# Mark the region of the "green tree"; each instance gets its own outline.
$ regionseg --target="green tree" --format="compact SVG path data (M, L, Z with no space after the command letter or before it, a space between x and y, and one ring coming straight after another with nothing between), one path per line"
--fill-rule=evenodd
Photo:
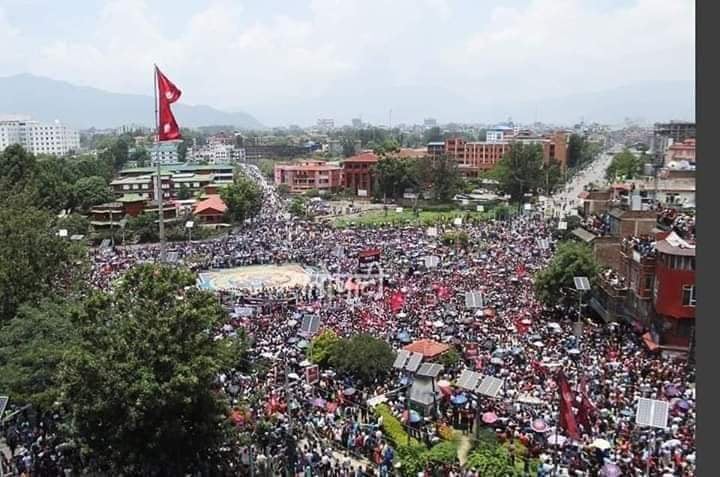
M423 134L423 139L424 143L443 141L443 136L442 131L438 126L427 129Z
M20 196L13 201L0 203L0 281L0 320L6 321L12 318L21 304L41 298L66 287L73 276L74 262L81 258L79 246L57 236L53 231L53 218L51 214L28 205L27 198Z
M330 329L327 329L315 337L311 342L308 354L310 361L321 366L326 366L328 365L333 354L339 351L335 348L343 342L334 331Z
M129 160L135 162L137 167L144 167L150 163L150 155L148 151L143 147L136 147L129 156Z
M384 196L392 198L397 198L402 196L406 189L416 189L418 185L417 169L410 161L390 156L388 157L382 157L375 166L376 179L378 184L377 192L381 197Z
M437 201L445 203L448 202L456 195L463 185L463 181L458 168L457 163L454 159L448 156L441 156L432 161L433 190Z
M23 193L36 195L36 179L38 168L35 156L29 153L21 145L10 145L4 151L0 153L0 200L5 199Z
M129 219L127 225L127 229L133 232L138 241L142 243L147 243L159 241L159 232L157 223L158 217L155 213L142 213L137 216Z
M544 303L548 305L554 305L561 302L568 303L568 300L573 299L572 295L567 293L568 289L574 289L574 276L587 276L592 284L599 270L599 266L593 256L592 249L585 243L568 241L559 243L555 255L547 267L539 272L535 278L535 286L538 297Z
M355 145L354 141L350 138L344 138L342 142L343 156L346 157L350 157L354 155L355 155Z
M298 197L294 197L288 209L290 213L298 217L304 217L307 212L307 206L306 201L304 197Z
M74 190L75 201L82 210L88 211L92 206L108 202L112 199L112 193L107 183L104 178L97 176L91 176L79 179L75 185Z
M572 168L582 163L583 158L583 154L585 146L585 141L584 136L577 134L571 134L568 141L567 162L568 167Z
M262 201L262 192L259 186L251 180L242 176L237 176L233 184L221 189L220 194L222 199L228 207L228 215L233 222L242 222L257 215L261 209Z
M87 217L84 216L77 213L72 213L56 220L55 227L57 230L64 229L68 231L68 236L77 235L75 234L86 235L88 232L90 223Z
M627 180L636 178L641 174L643 165L642 160L634 155L629 150L625 149L625 150L615 155L612 160L606 171L606 178L610 181L621 179Z
M0 388L12 397L13 402L23 404L30 403L40 410L49 409L60 396L60 390L57 372L66 350L73 344L76 337L75 328L70 320L76 304L64 297L44 298L36 304L23 304L18 310L17 316L0 328Z
M369 335L360 334L352 337L333 347L333 352L329 363L340 372L348 374L368 383L384 376L390 371L395 358L395 354L389 344L382 340Z
M180 200L186 200L191 198L191 193L188 187L184 184L183 183L178 192L177 197Z
M459 364L462 358L460 354L454 346L451 346L449 350L440 356L439 361L445 368L452 368Z
M515 142L511 146L510 151L498 162L493 170L493 176L499 183L499 189L503 192L510 195L513 201L521 201L524 194L532 192L541 184L544 177L542 173L543 161L543 154L540 145Z
M290 186L287 184L283 183L278 185L276 189L279 195L286 195L290 193Z
M197 277L187 269L168 266L142 265L129 270L113 293L96 292L87 298L82 309L73 317L79 340L69 350L61 366L59 375L64 398L63 405L71 412L73 436L102 463L100 471L108 475L146 475L158 470L164 475L184 475L191 472L197 464L207 464L218 458L217 451L227 440L225 421L228 410L223 398L211 389L217 375L228 367L229 350L235 347L231 339L214 340L212 331L226 320L226 313L213 294L195 287Z
M554 159L550 159L547 163L544 163L542 167L543 181L542 187L546 195L550 195L555 192L562 182L562 171L560 163Z

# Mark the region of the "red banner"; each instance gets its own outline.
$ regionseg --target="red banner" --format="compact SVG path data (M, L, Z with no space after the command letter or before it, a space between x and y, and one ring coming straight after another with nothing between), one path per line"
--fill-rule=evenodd
M156 66L156 75L158 90L158 119L159 123L158 136L158 141L176 140L181 138L179 127L171 110L170 105L178 100L181 96L181 92Z
M560 399L560 408L559 423L561 428L564 429L569 437L575 440L579 440L580 438L574 413L573 415L572 405L574 398L572 391L566 377L562 371L557 374L556 381L559 387Z

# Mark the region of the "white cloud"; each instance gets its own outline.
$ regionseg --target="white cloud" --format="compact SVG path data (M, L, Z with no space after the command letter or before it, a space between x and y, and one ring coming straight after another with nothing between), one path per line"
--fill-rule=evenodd
M694 78L694 4L680 0L638 0L629 6L605 10L589 7L585 0L533 0L520 6L497 6L494 2L447 0L308 0L307 9L300 17L280 13L266 17L251 17L246 7L234 0L216 0L170 25L150 0L110 0L103 5L92 24L78 25L88 32L74 39L36 37L12 24L0 7L0 55L3 59L2 74L26 71L118 92L151 93L152 63L157 62L183 90L183 102L211 104L224 109L247 109L261 117L264 109L279 111L286 105L289 109L300 98L342 97L343 91L417 86L423 90L442 89L477 98L490 93L495 99L561 95L603 89L640 80ZM327 114L350 116L358 113L343 111L343 104L322 104ZM385 111L389 104L374 104L368 97L367 108Z

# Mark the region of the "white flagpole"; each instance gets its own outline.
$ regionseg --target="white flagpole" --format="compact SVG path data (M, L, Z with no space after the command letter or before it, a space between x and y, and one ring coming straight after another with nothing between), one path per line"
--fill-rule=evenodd
M158 205L159 227L160 249L160 262L165 262L165 244L164 221L163 200L163 196L161 176L161 170L159 144L159 137L160 129L158 111L158 70L157 65L154 65L154 90L155 112L155 121L156 139L154 144L157 170L156 171L156 198Z

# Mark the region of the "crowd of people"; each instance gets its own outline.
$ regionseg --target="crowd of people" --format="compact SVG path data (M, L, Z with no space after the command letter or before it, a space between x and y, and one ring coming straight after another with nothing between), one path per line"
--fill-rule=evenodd
M367 401L381 399L404 422L430 442L437 441L440 422L468 428L476 411L491 413L497 418L484 425L502 440L519 440L541 464L537 475L586 475L621 475L694 476L695 450L695 408L694 371L681 361L665 358L646 348L637 330L624 324L608 325L579 317L574 310L543 306L535 296L532 275L546 266L554 251L553 229L558 225L539 216L525 215L506 220L440 226L436 234L415 226L387 228L340 228L288 216L285 205L252 167L247 170L264 186L265 202L258 218L220 239L170 245L178 261L199 270L291 262L325 272L324 278L304 287L238 290L224 298L231 313L227 324L217 331L218 338L243 331L253 337L252 360L268 364L266 378L237 371L218 376L217 386L224 391L234 412L231 418L241 428L272 420L278 427L246 454L245 465L268 475L288 464L299 475L350 476L393 475L400 461L383 430L383 423ZM316 383L305 382L307 338L299 335L303 312L320 317L320 330L330 329L344 337L364 332L385 340L397 349L422 338L452 345L460 353L460 361L443 369L438 379L448 383L428 417L413 425L409 421L408 374L395 371L385 380L365 383L324 369ZM94 252L91 280L96 287L108 288L123 272L137 263L159 260L159 246L151 245ZM561 368L574 389L582 387L593 408L579 424L579 438L550 441L551 434L565 434L559 420L559 392L553 374ZM672 407L667 429L640 428L634 423L638 397L668 400ZM497 399L482 399L453 385L465 368L505 380ZM357 277L359 252L380 249L379 276ZM443 244L440 239L446 230L462 228L471 240L467 247ZM282 303L278 306L256 307L251 315L235 312L248 303L248 297ZM484 303L481 309L466 308L465 292L480 291ZM455 467L453 475L473 475L472 470ZM424 257L438 257L439 263L428 268ZM287 442L293 442L295 452L288 452ZM639 241L635 246L644 248L650 245ZM539 246L544 239L550 247Z

